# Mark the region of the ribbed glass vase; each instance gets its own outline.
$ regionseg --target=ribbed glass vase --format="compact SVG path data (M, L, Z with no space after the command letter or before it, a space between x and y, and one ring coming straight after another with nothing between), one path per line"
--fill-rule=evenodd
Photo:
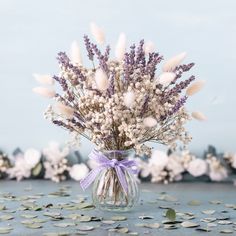
M121 184L117 174L116 168L110 167L101 171L94 181L93 186L92 195L94 203L96 207L102 210L113 211L128 211L133 208L138 201L139 197L139 191L137 183L136 178L132 172L122 167L123 174L123 178L124 177L127 184L127 190L125 191ZM126 160L134 156L134 150L129 150L119 151L108 151L102 152L108 159L118 161Z

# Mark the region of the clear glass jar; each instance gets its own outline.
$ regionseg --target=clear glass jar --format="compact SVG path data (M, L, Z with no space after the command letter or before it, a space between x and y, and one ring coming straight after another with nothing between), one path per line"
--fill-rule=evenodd
M103 170L98 175L95 180L93 184L92 196L94 204L98 208L102 210L113 211L129 211L138 202L139 196L139 191L136 176L129 171L123 169L123 171L128 188L127 187L127 192L123 189L120 183L115 169L111 167ZM134 153L133 150L126 150L122 151L106 151L101 153L111 160L115 159L119 161L133 157Z

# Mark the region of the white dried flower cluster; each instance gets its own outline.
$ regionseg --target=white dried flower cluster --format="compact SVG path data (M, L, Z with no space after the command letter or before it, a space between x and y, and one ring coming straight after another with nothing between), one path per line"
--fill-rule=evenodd
M230 166L234 169L236 169L236 153L226 153L224 154L224 158L228 163L229 161Z
M178 181L182 179L182 174L185 170L181 162L181 160L180 156L179 156L174 153L168 156L165 152L155 150L152 154L150 159L148 159L148 164L143 161L139 162L139 167L141 170L141 177L146 177L150 175L151 177L151 182L162 182L166 184L169 182Z
M7 173L10 179L14 178L18 181L22 180L24 178L28 178L31 176L31 172L33 168L37 165L41 158L41 153L37 150L32 148L26 150L25 153L19 153L15 156L14 157L14 163L13 167L9 168L7 171Z
M165 152L159 151L153 151L151 157L148 161L144 161L140 159L138 161L138 165L140 169L140 174L142 178L151 177L151 182L161 182L166 184L170 182L178 181L182 180L184 173L189 173L191 176L196 177L207 175L213 181L221 181L227 178L228 174L227 175L227 170L225 166L223 166L219 159L213 156L209 155L206 160L199 158L189 152L189 151L185 150L180 153L173 153L168 156Z
M217 160L217 157L211 155L207 157L207 161L209 166L209 176L212 181L221 181L227 178L228 177L228 173L226 167L223 165L222 164L218 158Z
M45 170L45 174L44 178L46 179L50 179L53 181L58 182L62 181L66 179L66 175L70 168L68 164L68 160L66 158L69 154L69 148L65 147L61 149L60 148L59 144L55 142L51 142L47 148L43 149L43 154L45 159L43 163Z
M77 181L79 181L85 177L89 172L89 168L83 163L79 163L81 164L76 164L71 167L69 171L69 174L71 178Z

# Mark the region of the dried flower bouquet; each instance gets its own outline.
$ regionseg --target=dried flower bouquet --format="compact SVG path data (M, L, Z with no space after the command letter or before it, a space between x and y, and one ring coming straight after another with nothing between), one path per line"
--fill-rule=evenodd
M91 67L85 67L82 62L80 51L77 43L73 43L70 59L65 52L60 52L57 57L60 68L60 73L52 78L46 75L42 76L35 75L37 80L41 83L52 85L56 80L61 86L63 92L59 93L53 89L46 87L38 87L34 89L35 92L54 99L55 104L49 106L44 116L55 124L68 130L76 136L81 135L93 142L99 150L124 150L135 149L136 153L150 155L151 151L145 142L155 142L173 147L179 141L186 145L191 139L185 129L184 124L191 118L185 108L185 104L188 98L200 90L204 84L204 81L194 81L196 77L192 76L180 82L182 75L193 67L194 63L181 64L187 53L182 53L165 62L161 69L157 72L157 66L164 59L159 53L155 52L152 43L145 43L143 39L137 45L133 44L127 49L125 36L122 32L115 47L115 58L111 58L109 45L102 51L85 34L84 41L88 57L91 62ZM104 44L105 39L103 31L93 23L90 30L98 44ZM201 120L206 118L201 112L194 112L193 117ZM119 160L119 155L115 156Z

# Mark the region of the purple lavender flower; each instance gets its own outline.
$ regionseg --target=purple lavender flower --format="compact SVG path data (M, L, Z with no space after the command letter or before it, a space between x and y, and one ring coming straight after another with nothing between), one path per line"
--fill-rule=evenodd
M88 56L88 58L92 61L93 61L94 55L91 44L90 40L87 35L84 35L84 42L87 50Z
M151 78L154 79L156 68L157 64L159 64L163 59L163 57L158 54L160 53L150 53L149 55L149 59L146 66L145 73L145 74L150 75Z
M125 53L124 60L124 79L126 84L128 84L128 82L130 79L130 74L131 76L134 70L135 64L135 44L133 44L130 48L130 53Z
M69 121L75 125L76 126L80 128L84 128L84 126L73 117L73 118L67 120Z
M65 52L59 52L57 58L57 59L61 65L62 65L66 68L70 68L70 60L67 56Z
M52 123L59 126L69 130L70 132L74 131L73 127L72 127L69 125L60 120L52 120Z
M174 114L180 110L180 109L185 103L187 99L187 96L185 96L179 99L171 110L171 111L168 112L169 117L170 116Z
M59 52L57 58L60 64L67 69L68 69L72 70L77 77L77 83L79 83L79 79L83 81L86 79L82 72L81 71L78 67L73 65L70 61L69 57L67 56L65 52Z
M133 66L134 66L135 62L135 46L136 48L135 44L134 44L130 46L130 50L129 57L130 65Z
M144 100L144 101L141 112L141 117L143 117L145 113L146 112L148 107L149 95L145 95Z
M110 97L114 94L115 90L115 84L114 86L115 76L116 75L114 70L113 72L112 70L111 75L109 82L110 82L109 85L108 92Z
M185 64L181 65L180 65L177 67L176 68L174 72L175 72L176 76L174 80L173 80L171 84L174 84L177 80L178 79L182 76L183 72L186 72L190 70L195 64L194 63L190 63L186 65Z
M104 55L104 60L107 62L109 59L110 52L110 48L109 44L106 48Z
M182 81L174 86L174 87L164 94L164 97L162 102L164 103L171 97L175 96L180 93L181 93L183 89L185 89L194 79L195 81L195 76L191 76L190 78L184 81Z
M136 59L135 64L136 64L136 68L138 68L142 71L141 72L143 76L145 72L146 61L145 57L145 53L143 49L144 44L144 40L141 40L137 49L136 55Z
M67 91L68 90L68 86L65 78L54 75L53 78L54 80L58 82L61 86L63 90L63 91Z
M98 48L96 44L91 44L92 49L93 51L97 56L97 58L99 62L99 66L108 74L109 70L106 62L107 62L106 58L107 59L106 53L105 55L102 55L101 51ZM109 53L109 50L108 51Z

